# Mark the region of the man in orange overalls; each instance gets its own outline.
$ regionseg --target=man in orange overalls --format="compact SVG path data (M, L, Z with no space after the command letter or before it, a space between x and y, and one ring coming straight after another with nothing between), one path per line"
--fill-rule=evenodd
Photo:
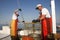
M41 21L42 29L42 40L49 40L47 38L48 34L52 33L52 20L48 10L49 9L43 8L44 7L40 4L39 3L36 7L36 10L37 8L40 12L40 15L38 19Z
M11 40L19 40L18 35L18 30L17 32L18 28L18 15L19 17L18 11L20 10L16 9L18 10L15 10L12 17L11 26L10 35L11 33Z

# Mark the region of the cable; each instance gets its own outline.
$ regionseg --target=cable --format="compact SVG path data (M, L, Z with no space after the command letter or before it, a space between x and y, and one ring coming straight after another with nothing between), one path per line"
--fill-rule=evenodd
M19 0L17 0L17 5L20 10L20 5ZM21 13L21 17L23 21L21 22L25 22L23 15L23 13ZM21 9L21 11L22 11L22 10Z
M25 27L26 27L25 21L23 15L23 13L20 14L23 21L22 21ZM20 9L20 2L21 1L17 0L17 5L19 9L19 11L23 11Z
M17 5L19 9L20 7L20 5L19 0L17 0Z

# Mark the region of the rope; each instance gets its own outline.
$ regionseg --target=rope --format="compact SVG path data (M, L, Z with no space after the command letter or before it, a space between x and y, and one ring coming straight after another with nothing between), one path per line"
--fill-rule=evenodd
M4 38L0 38L0 40L1 40L10 36L9 34L8 36L2 37Z
M19 9L20 9L20 4L19 0L17 0L17 4ZM24 21L23 13L21 13L22 20Z
M20 7L20 5L19 0L17 0L17 5L19 9Z

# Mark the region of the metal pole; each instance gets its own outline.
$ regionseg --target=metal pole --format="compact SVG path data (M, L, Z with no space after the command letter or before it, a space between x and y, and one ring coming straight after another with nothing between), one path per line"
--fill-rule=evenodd
M56 19L55 8L55 0L51 0L51 4L52 16L52 28L53 34L56 34Z

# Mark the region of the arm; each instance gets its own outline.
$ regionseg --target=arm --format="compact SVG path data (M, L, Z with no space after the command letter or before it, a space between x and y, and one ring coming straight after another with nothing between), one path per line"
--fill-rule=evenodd
M46 15L44 14L43 16L41 12L37 20L43 20L44 19Z
M43 20L45 17L45 15L43 15L38 19Z

